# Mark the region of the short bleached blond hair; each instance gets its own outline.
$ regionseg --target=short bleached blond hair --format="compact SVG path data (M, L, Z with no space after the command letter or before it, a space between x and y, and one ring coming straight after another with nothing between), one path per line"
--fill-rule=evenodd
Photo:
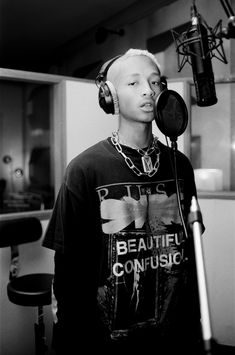
M161 71L161 67L157 59L152 53L147 50L131 48L125 52L119 59L122 60L127 59L129 57L141 55L146 56L152 60L157 67L160 73Z

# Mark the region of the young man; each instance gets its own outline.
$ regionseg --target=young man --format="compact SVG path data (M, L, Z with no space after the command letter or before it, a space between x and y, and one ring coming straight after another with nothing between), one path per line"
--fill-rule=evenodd
M155 117L154 104L162 89L160 69L158 63L152 54L144 50L131 49L123 55L105 64L97 78L99 89L99 102L105 112L118 114L118 130L106 139L96 144L80 154L69 164L48 226L43 245L55 250L55 271L53 289L55 298L54 307L55 313L54 346L58 354L72 354L88 353L94 349L98 352L114 354L129 350L134 354L141 353L151 348L157 354L179 353L184 354L198 354L197 346L200 339L200 320L197 297L197 285L190 233L184 233L192 197L196 195L196 191L192 166L186 156L177 151L176 156L181 205L178 204L171 149L158 140L152 133L152 123ZM184 217L179 213L180 207Z

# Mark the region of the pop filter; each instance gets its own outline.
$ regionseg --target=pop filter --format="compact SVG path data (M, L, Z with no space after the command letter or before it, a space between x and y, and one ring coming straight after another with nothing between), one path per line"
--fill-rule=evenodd
M187 126L188 120L188 113L186 105L183 99L176 91L165 89L159 94L155 103L155 121L159 129L164 135L169 137L171 141L176 141L178 136L180 136L185 130Z

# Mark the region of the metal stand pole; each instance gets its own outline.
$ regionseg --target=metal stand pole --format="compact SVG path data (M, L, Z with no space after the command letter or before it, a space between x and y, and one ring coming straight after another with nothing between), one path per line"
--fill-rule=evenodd
M43 319L43 308L42 306L38 306L38 322L34 324L35 334L35 355L43 355L46 353L47 347L45 341L45 327Z
M198 203L195 197L193 197L191 203L189 218L189 223L191 223L193 232L194 245L198 284L201 319L202 331L203 342L205 354L212 355L212 335L209 309L207 288L205 272L204 263L203 253L201 240L202 228L202 217Z

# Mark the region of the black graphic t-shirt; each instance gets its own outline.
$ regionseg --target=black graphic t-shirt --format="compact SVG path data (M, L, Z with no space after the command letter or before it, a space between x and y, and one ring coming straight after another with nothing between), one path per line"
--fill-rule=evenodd
M173 296L167 297L175 287L174 283L181 281L182 264L184 260L184 237L179 214L175 189L175 182L171 180L145 183L114 184L102 186L96 189L101 199L100 204L102 223L107 255L106 274L103 284L98 288L99 304L103 313L104 321L109 328L112 337L126 336L130 332L137 327L156 326L161 320Z
M188 238L185 234L180 214L176 191L176 184L173 171L173 160L171 149L159 142L160 154L160 166L158 171L153 177L137 176L127 166L123 158L116 150L109 139L98 143L72 160L67 169L46 233L43 245L56 250L56 254L68 256L70 267L64 280L81 285L76 301L83 304L77 308L86 310L89 326L93 327L96 322L106 335L112 339L122 339L142 329L155 328L162 334L173 333L179 324L184 323L187 317L191 317L191 297L196 291L190 287L193 283L190 274L193 265ZM187 217L192 196L196 196L193 170L189 161L185 155L177 150L176 157L180 202L185 223L187 227ZM58 302L58 320L64 321L63 314L66 310L66 300L70 299L69 293L62 287L58 265L55 279L55 296ZM125 152L140 169L140 154L134 150L123 146Z

